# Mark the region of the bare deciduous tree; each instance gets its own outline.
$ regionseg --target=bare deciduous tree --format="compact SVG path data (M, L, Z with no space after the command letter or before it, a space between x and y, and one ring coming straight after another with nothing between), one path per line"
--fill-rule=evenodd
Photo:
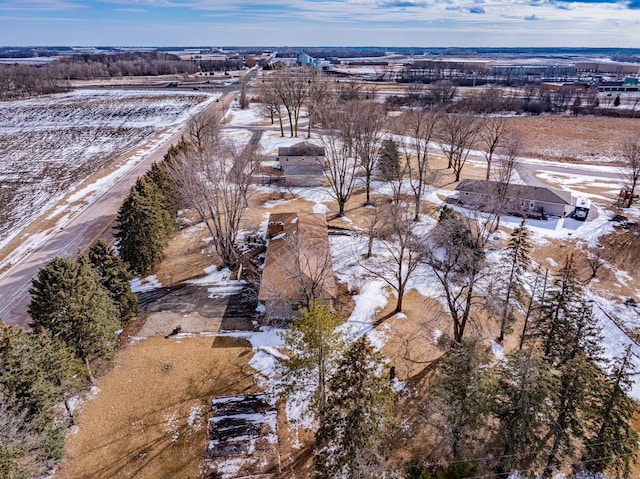
M303 299L303 307L308 308L315 299L322 299L327 297L329 285L334 284L333 279L328 277L333 274L331 254L329 248L325 247L326 241L326 231L316 236L314 229L298 229L296 233L288 235L285 240L286 248L282 252L288 256L293 257L293 261L284 258L279 262L287 268L287 276L296 282Z
M381 279L396 292L396 305L391 315L402 311L403 299L409 279L423 259L424 251L424 240L418 232L418 223L411 221L411 213L409 208L405 205L393 203L385 206L382 212L382 224L378 227L376 242L380 254L361 262L361 266L367 271L376 277Z
M376 164L377 155L376 154L385 131L385 121L386 117L383 106L377 103L359 101L350 106L354 119L354 139L355 153L364 172L366 195L365 205L371 205L370 194L370 188L371 180Z
M452 168L455 175L455 182L460 181L460 174L466 162L469 153L474 144L477 135L479 130L479 125L476 119L471 115L459 113L448 113L443 116L441 123L439 143L448 160L448 168Z
M271 78L273 90L279 98L287 113L290 127L290 137L298 137L298 125L301 109L306 100L308 93L308 89L309 73L303 69L295 70L289 68L283 68L274 72Z
M626 207L630 208L632 205L634 200L635 190L640 179L640 141L636 135L627 139L623 145L622 156L624 163L624 176L628 186L629 195Z
M333 94L327 79L323 72L319 70L313 70L308 72L308 77L307 81L308 85L308 89L306 102L308 114L307 138L310 138L312 124L321 113L324 106L331 103Z
M284 137L284 127L282 117L282 102L271 81L263 81L259 86L260 96L263 114L270 118L271 124L273 125L276 117L278 118L281 137Z
M591 276L587 279L587 283L594 279L603 265L605 265L614 258L612 251L607 249L602 244L597 244L593 250L586 249L584 250L586 262L591 272Z
M421 202L426 186L433 181L435 175L433 171L429 166L429 144L434 138L440 115L437 110L427 108L411 110L408 114L406 120L406 128L409 139L409 149L412 151L406 153L406 162L408 173L410 186L413 192L415 208L414 215L414 220L418 222L421 206ZM415 161L411 161L411 154L415 155Z
M506 118L499 116L494 116L490 117L486 117L483 119L479 134L480 143L484 150L485 158L487 162L486 180L490 179L493 156L500 148L504 146L509 132Z
M509 189L518 164L518 157L522 148L522 141L520 136L515 134L511 134L504 147L504 151L498 158L499 161L497 170L494 177L496 184L496 189L491 209L494 214L495 221L492 230L495 231L499 226L502 215L506 213L508 205L514 201L509 195Z
M325 161L323 165L323 172L328 181L333 196L337 203L339 208L338 215L340 217L344 216L345 209L345 205L352 195L355 183L357 167L357 163L355 159L349 155L349 149L344 140L333 136L324 136L322 140L325 147Z
M432 230L429 240L426 245L425 261L431 268L436 278L442 287L453 324L454 340L459 343L463 339L466 327L470 319L471 309L478 301L480 297L477 291L478 282L486 272L485 261L485 246L488 239L488 221L479 216L469 217L458 214L449 209L445 209L442 214L438 225Z
M249 81L250 79L249 74L246 73L240 77L239 82L240 89L239 100L239 104L241 109L246 109L249 105L249 98L248 94L249 86Z
M431 92L436 103L445 106L451 103L456 94L457 90L455 86L451 81L447 80L442 80L434 83L431 87Z
M211 233L213 246L225 266L234 267L238 259L236 244L236 239L247 203L248 188L257 164L256 159L256 148L252 145L243 146L223 141L219 136L218 116L199 116L192 120L187 131L186 145L176 156L170 166L170 173L175 181L180 195L194 208Z

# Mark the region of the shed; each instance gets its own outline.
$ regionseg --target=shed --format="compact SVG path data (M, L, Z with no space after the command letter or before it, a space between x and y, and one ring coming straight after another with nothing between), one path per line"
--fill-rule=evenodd
M278 160L283 170L286 186L322 186L323 182L323 167L325 159L325 152L324 147L313 144L309 142L300 142L289 147L279 147L277 160Z

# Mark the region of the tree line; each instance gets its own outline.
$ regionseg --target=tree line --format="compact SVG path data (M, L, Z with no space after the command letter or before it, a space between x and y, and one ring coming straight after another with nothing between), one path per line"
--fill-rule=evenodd
M97 241L87 253L72 259L56 257L45 264L32 281L28 311L31 317L31 331L27 332L18 327L0 324L0 477L13 479L45 477L64 453L64 442L68 427L74 424L74 413L68 400L93 383L94 371L103 369L113 359L117 345L117 332L138 310L137 298L131 291L129 283L131 276L126 265L107 242Z
M73 80L108 78L127 76L150 76L184 74L192 74L198 71L198 64L190 60L182 60L175 55L163 52L120 52L107 54L83 54L66 56L43 67L58 77Z
M64 77L51 70L41 67L17 64L15 65L0 65L0 100L7 100L19 98L26 98L34 96L63 92L69 90L70 86Z

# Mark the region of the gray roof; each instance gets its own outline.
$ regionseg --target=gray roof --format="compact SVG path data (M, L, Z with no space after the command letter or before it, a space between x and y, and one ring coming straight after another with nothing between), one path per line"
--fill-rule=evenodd
M324 147L320 146L304 141L293 145L289 147L279 147L278 152L278 156L324 156L325 152Z
M291 165L284 163L283 168L285 176L323 176L323 169L322 165L317 163L305 165Z
M564 205L571 205L571 193L550 188L516 184L509 184L507 191L507 198L514 198L526 200L532 200L549 203ZM469 192L482 195L493 196L497 190L498 183L494 181L481 180L463 179L456 187L457 191Z

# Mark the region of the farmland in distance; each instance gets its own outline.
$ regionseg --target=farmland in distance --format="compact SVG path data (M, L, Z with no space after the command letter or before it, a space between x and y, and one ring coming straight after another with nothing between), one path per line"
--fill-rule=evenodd
M103 90L82 90L66 94L0 103L0 214L0 248L6 245L23 228L54 204L75 186L122 155L140 146L162 130L183 123L197 105L211 97L195 92L158 92Z

